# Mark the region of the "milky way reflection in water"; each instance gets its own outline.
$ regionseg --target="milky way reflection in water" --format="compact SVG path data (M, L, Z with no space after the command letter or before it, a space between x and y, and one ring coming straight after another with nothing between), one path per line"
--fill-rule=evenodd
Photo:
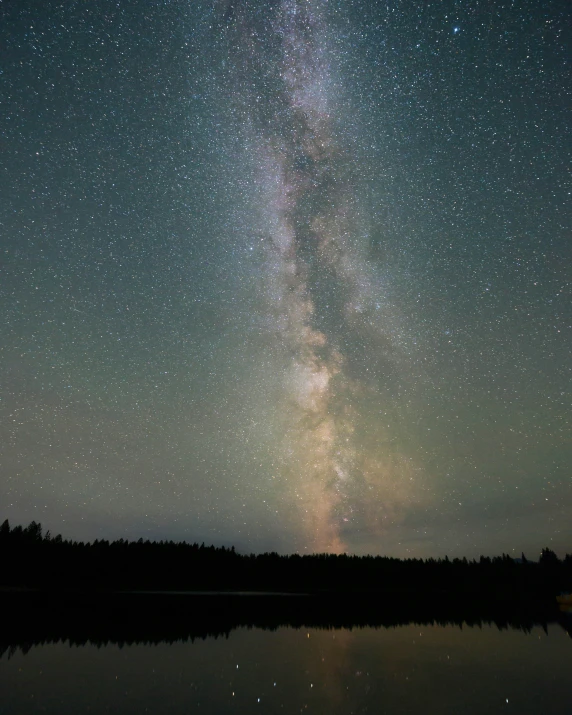
M0 659L0 688L4 694L2 713L25 715L29 713L170 713L207 712L216 715L226 713L418 713L566 713L570 702L568 665L572 646L569 636L559 626L533 627L529 633L511 629L502 631L493 626L474 627L411 625L394 628L312 629L282 627L275 631L240 628L223 637L149 645L93 644L77 647L65 642L33 646L25 655L20 648Z

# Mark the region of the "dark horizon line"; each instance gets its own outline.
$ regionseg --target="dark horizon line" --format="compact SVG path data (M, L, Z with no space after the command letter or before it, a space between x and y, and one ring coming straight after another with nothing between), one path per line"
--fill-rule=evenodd
M8 517L0 524L0 536L7 533L21 532L23 536L28 532L35 540L83 547L99 545L112 546L136 546L140 545L160 547L165 546L177 546L232 553L241 558L253 558L265 556L270 556L282 558L313 558L318 557L364 559L384 559L405 562L409 561L426 563L435 562L456 562L479 563L478 558L456 557L449 559L447 554L437 557L398 557L379 554L365 554L361 555L345 552L340 553L332 552L312 552L308 553L290 552L281 553L276 551L244 552L238 551L234 545L224 546L206 545L205 542L167 539L155 540L139 538L130 540L122 537L118 539L111 540L103 538L96 538L92 540L82 541L69 538L63 538L61 534L52 536L49 528L44 534L41 522L32 521L25 527L20 524L11 528ZM489 557L481 553L479 559L502 559L509 558L518 563L540 563L547 554L549 559L555 557L559 561L572 560L572 553L566 552L563 559L559 559L555 551L547 546L541 549L540 555L537 560L526 557L523 550L520 557L516 557L504 552Z

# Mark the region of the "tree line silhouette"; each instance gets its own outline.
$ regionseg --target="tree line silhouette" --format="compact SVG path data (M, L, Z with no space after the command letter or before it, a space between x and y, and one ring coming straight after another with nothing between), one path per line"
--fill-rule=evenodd
M123 590L256 591L321 594L391 593L410 598L425 599L445 593L462 594L464 598L495 598L499 599L547 598L572 589L572 555L568 553L562 561L548 548L543 549L538 561L530 561L523 555L518 561L506 554L492 558L481 556L478 560L456 559L401 559L379 556L355 556L343 554L282 555L271 553L243 555L230 548L166 541L96 540L90 543L69 540L43 532L41 524L32 521L27 527L18 526L11 528L7 519L0 527L0 587L23 587L46 590Z

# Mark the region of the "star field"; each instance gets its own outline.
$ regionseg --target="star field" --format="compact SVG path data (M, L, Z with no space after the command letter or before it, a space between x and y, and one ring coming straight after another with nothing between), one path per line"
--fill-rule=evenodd
M565 3L393 3L305 0L165 2L44 3L40 8L7 1L0 9L5 58L2 75L0 207L2 321L0 335L2 365L0 505L12 523L34 520L71 538L167 538L235 545L240 551L342 551L408 556L538 553L544 545L564 553L572 537L570 406L571 282L568 55L564 31L571 15Z

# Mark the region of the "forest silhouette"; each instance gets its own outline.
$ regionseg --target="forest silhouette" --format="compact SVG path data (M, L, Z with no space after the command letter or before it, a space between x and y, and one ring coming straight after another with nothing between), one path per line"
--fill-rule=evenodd
M560 624L568 633L572 633L572 615L559 609L554 595L572 588L572 555L560 560L552 550L544 548L538 561L501 556L470 561L466 559L400 559L377 556L357 556L322 554L282 556L276 553L242 555L229 548L184 543L116 540L84 543L51 536L36 522L12 528L6 520L0 528L0 604L6 617L0 639L0 655L29 650L34 645L64 641L71 645L155 643L228 636L233 629L243 627L274 629L285 626L296 628L390 628L407 624L475 626L496 625L499 629L514 628L529 632L536 625Z
M166 541L95 540L89 543L68 540L43 532L41 524L32 521L27 527L18 526L11 528L7 519L0 527L0 587L51 590L70 590L240 591L321 594L392 594L425 599L451 593L471 599L523 600L553 598L560 592L572 590L572 555L568 553L562 561L550 548L543 549L538 562L525 558L515 559L507 554L470 560L457 558L401 559L379 556L355 556L342 554L282 555L271 553L243 555L230 548Z

